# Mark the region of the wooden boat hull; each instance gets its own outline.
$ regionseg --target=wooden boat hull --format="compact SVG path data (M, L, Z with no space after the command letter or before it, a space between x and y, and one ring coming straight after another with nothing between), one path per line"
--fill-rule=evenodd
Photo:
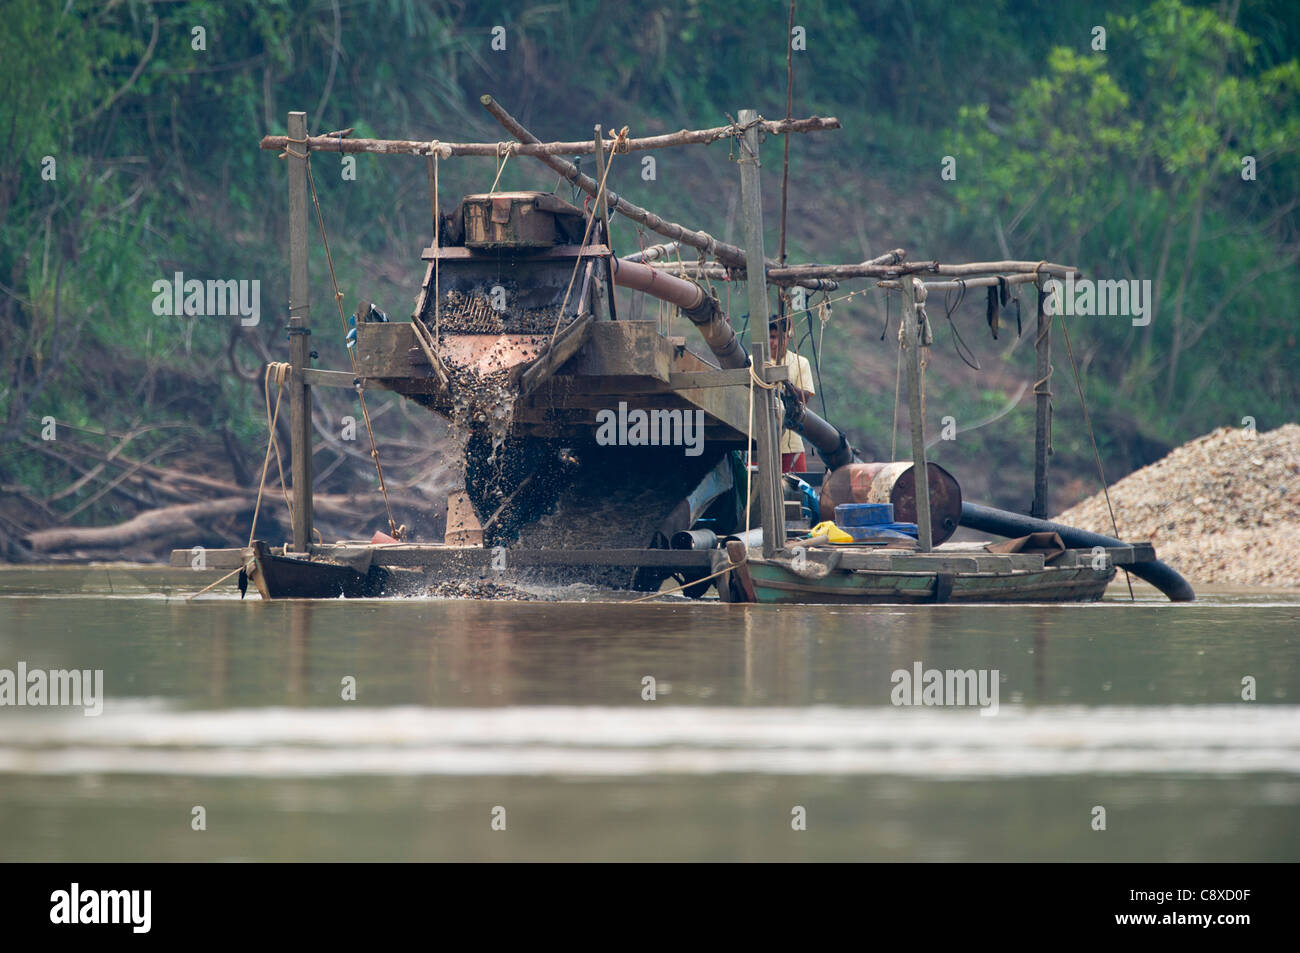
M372 566L364 573L342 565L298 557L273 554L267 545L259 541L249 550L245 570L263 599L306 598L362 598L382 596L389 585L391 573L382 567Z
M914 604L955 603L1086 602L1100 599L1115 573L1114 567L1099 572L1086 566L1005 573L939 573L860 570L832 570L820 579L811 579L778 564L750 559L748 568L757 602L781 604Z

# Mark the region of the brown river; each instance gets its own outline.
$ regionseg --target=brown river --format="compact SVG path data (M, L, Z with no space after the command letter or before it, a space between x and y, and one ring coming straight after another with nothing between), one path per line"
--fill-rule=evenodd
M145 567L0 568L0 861L215 860L1048 860L1127 861L1300 861L1300 592L1208 592L1195 604L1172 605L1144 586L1133 604L1121 581L1100 604L1071 606L778 607L729 605L674 597L633 605L594 601L578 589L542 603L415 599L264 602L224 588L191 602L185 598L218 575ZM27 694L19 706L21 670L86 672L84 697Z

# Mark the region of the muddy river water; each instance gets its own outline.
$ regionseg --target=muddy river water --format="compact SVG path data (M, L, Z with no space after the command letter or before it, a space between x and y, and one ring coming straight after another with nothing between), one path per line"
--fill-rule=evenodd
M1076 606L764 607L664 599L653 603L391 600L263 602L225 590L187 602L212 576L144 567L0 568L0 860L1288 860L1300 860L1300 592L1208 592L1195 604L1173 605L1145 587L1133 605L1122 582L1100 604ZM56 706L52 681L41 704L16 704L18 666L25 671L102 673L100 698Z

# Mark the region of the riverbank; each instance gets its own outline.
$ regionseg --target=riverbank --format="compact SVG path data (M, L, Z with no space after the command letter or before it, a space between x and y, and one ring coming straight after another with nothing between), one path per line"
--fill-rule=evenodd
M1267 432L1244 429L1219 428L1170 452L1166 457L1121 479L1108 492L1121 538L1152 541L1159 557L1195 583L1300 588L1300 425L1291 423ZM1104 494L1099 493L1054 518L1060 523L1110 535L1115 533Z

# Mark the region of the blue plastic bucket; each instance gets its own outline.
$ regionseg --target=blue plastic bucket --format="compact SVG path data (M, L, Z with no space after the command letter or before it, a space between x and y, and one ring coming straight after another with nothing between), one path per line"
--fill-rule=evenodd
M892 503L852 503L837 505L834 510L834 520L836 525L847 530L851 527L873 526L892 523L894 519L894 508Z
M917 525L913 523L891 522L866 526L857 526L841 527L856 541L867 541L874 538L907 538L916 539L918 535Z

